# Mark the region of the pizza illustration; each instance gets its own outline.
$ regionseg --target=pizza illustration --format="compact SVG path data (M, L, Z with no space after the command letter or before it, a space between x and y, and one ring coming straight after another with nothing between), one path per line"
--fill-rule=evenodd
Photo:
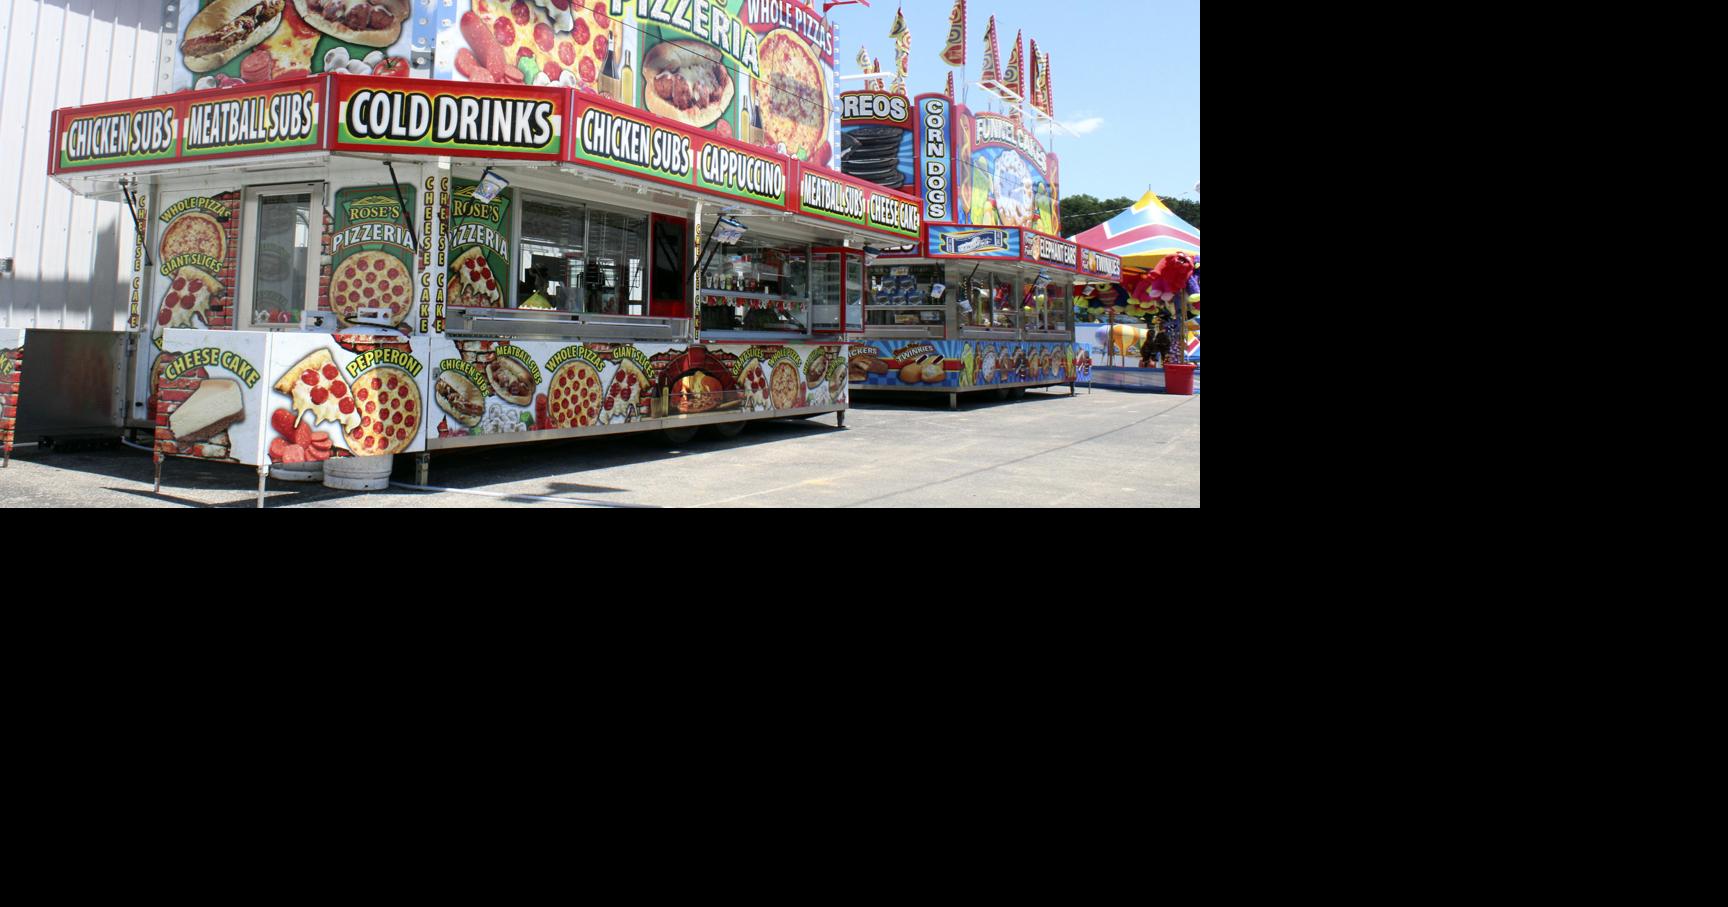
M187 212L176 217L164 231L160 242L159 251L161 259L166 262L183 255L192 254L207 255L219 261L225 259L226 245L226 236L222 226L213 216L199 212Z
M615 40L607 0L472 0L472 9L460 17L460 31L468 46L457 50L454 66L459 77L470 81L549 86L556 85L594 90Z
M758 100L764 130L773 142L784 143L788 154L801 159L811 159L821 142L829 112L827 87L817 58L806 42L791 30L781 28L768 33L759 46L760 77L755 81L755 96Z
M157 334L164 328L185 328L194 327L193 316L197 316L207 327L211 301L222 296L224 289L222 283L198 268L186 266L178 269L168 291L164 296L158 318Z
M361 308L382 307L389 308L391 325L399 324L412 308L412 276L406 265L390 253L379 251L364 251L352 255L334 267L329 296L331 307L344 322L353 322Z
M710 46L695 40L666 41L653 47L644 57L642 70L645 81L644 105L649 112L697 127L707 127L723 116L731 104L735 91L733 80Z
M744 390L745 407L750 411L762 411L768 409L768 380L761 360L756 358L746 360L740 374L740 383Z
M284 372L273 387L278 392L290 396L295 418L298 423L302 413L309 411L313 414L312 425L328 422L340 423L346 432L358 426L363 418L348 385L342 380L342 374L329 349L317 349Z
M642 411L642 399L649 385L646 377L636 364L627 360L619 363L603 403L603 414L602 422L627 421L640 418Z
M409 372L394 366L380 366L358 376L353 387L353 398L361 417L359 426L345 433L351 452L357 455L382 455L399 453L412 444L422 414L419 388Z
M770 378L769 387L770 400L775 410L788 410L796 408L801 385L797 367L788 362L782 361L775 365Z
M474 307L495 308L503 306L501 289L481 247L472 247L450 263L452 272L447 283L447 305L451 307Z
M600 377L594 366L582 361L572 361L559 368L550 378L547 405L547 418L552 428L586 427L596 424L601 402Z

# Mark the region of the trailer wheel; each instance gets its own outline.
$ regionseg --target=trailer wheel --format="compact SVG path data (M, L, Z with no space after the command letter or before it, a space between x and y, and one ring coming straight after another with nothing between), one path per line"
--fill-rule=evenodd
M735 438L744 431L748 422L740 421L713 424L708 427L714 434L723 439Z
M698 427L693 427L664 428L661 433L663 441L670 445L679 446L686 445L696 438L698 431Z

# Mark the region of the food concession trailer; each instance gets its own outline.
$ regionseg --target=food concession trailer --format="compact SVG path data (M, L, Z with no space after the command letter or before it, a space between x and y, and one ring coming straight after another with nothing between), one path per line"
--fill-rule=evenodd
M849 377L854 390L943 393L956 408L960 395L993 390L999 397L1019 396L1028 388L1074 385L1077 373L1072 322L1075 285L1093 279L1120 279L1120 260L1051 235L1059 228L1055 156L1045 152L1034 135L1006 116L972 113L943 94L920 95L914 104L896 96L866 91L842 95L843 169L894 186L916 183L925 224L915 243L846 253L848 260L865 263L863 306L848 311Z
M920 233L917 199L574 88L331 74L56 111L51 176L80 194L125 200L139 223L129 321L141 333L132 394L154 428L158 455L212 459L289 472L344 456L416 454L422 482L432 450L707 425L733 433L747 420L835 414L842 425L847 402L841 270L849 249L904 242Z

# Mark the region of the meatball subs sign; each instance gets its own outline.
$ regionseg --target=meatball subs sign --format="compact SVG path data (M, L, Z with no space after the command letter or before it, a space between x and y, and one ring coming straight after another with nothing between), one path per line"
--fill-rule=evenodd
M274 153L319 147L325 88L323 81L303 80L288 84L108 103L59 111L54 116L55 152L50 161L51 174L191 160Z

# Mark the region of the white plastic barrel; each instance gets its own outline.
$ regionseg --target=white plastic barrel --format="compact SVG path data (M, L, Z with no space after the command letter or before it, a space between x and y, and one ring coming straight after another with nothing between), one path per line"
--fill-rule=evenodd
M333 458L324 462L323 481L325 487L339 490L360 491L382 490L388 487L394 459L390 454Z
M273 463L270 468L270 478L280 481L291 482L321 482L324 477L323 463L314 461L298 463Z

